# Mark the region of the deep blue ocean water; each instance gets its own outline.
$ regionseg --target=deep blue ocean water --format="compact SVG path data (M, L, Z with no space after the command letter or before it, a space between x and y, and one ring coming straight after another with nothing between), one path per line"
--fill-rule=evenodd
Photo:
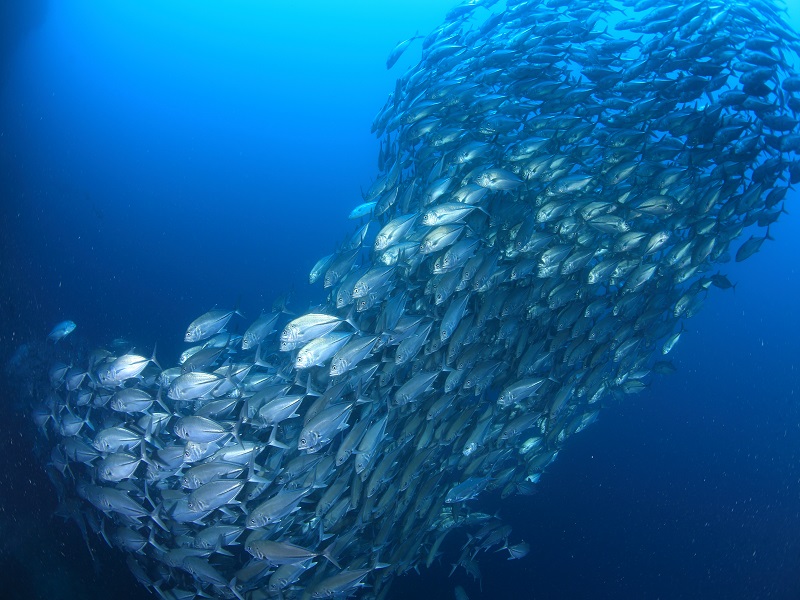
M36 2L2 10L0 73L0 361L4 365L21 343L42 340L54 323L69 317L79 324L73 336L88 343L124 336L144 351L158 341L160 357L177 355L187 323L213 305L236 305L252 319L278 295L292 292L290 308L300 312L323 293L307 284L308 269L351 231L347 215L377 174L378 144L369 127L400 74L420 57L414 45L389 73L385 59L397 41L435 28L453 4L450 0L402 0L331 2ZM597 423L568 442L532 497L481 500L483 510L500 513L533 548L522 561L506 561L503 553L483 558L481 587L460 571L448 580L448 563L397 580L392 598L448 598L458 584L473 598L800 598L800 273L800 201L791 191L785 217L770 230L776 239L745 263L723 265L737 291L713 290L673 353L677 374L656 378L650 389L602 412ZM36 435L7 380L0 406L0 599L149 598L127 572L122 556L93 537L96 567L75 527L54 516L55 495L32 452ZM791 22L800 31L800 4L790 0Z

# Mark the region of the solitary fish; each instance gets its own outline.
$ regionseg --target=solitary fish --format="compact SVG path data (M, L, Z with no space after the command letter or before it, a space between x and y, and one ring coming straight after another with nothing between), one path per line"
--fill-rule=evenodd
M752 236L746 241L742 245L738 250L735 257L736 262L740 262L748 258L759 251L764 241L769 240L775 240L770 235L768 229L764 237L758 237Z
M48 339L56 343L74 331L77 325L71 320L66 320L57 324L48 335Z

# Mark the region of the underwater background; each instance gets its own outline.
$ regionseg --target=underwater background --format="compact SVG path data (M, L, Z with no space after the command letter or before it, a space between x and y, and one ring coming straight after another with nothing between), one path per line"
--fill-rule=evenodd
M0 73L0 363L5 364L0 409L0 598L151 598L128 572L121 554L92 535L96 564L74 525L55 516L56 496L32 450L37 441L23 396L27 368L17 353L22 344L42 344L53 323L70 318L79 325L71 337L88 344L122 336L144 352L158 340L160 356L177 357L187 322L212 307L236 305L252 320L280 294L291 294L289 308L300 313L323 294L307 284L308 269L351 231L347 213L374 180L379 147L369 127L400 74L420 57L413 44L390 72L385 59L397 41L434 29L454 3L448 0L359 2L31 2L2 9ZM500 514L532 548L526 559L508 562L504 553L483 557L481 584L446 563L397 579L389 597L446 598L458 584L473 598L800 598L800 417L798 402L800 346L800 229L796 191L789 192L786 216L769 230L774 238L747 262L723 265L736 290L714 290L672 354L676 374L655 379L647 391L603 410L597 423L565 445L532 497L480 498L481 511ZM800 5L789 0L789 21L800 31Z

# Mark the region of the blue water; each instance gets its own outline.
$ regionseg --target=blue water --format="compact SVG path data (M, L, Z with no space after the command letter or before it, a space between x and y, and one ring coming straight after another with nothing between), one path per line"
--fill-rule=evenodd
M292 293L289 309L304 311L322 292L307 285L308 269L352 230L346 216L376 175L377 142L369 126L400 75L419 58L419 47L413 45L389 73L384 59L397 41L435 28L454 3L449 0L382 0L378 2L95 2L75 0L4 8L0 66L0 282L0 357L4 363L21 343L43 339L54 323L67 318L78 322L77 341L106 342L122 335L145 352L157 341L160 356L176 356L188 321L212 307L238 304L251 320L279 294ZM677 374L656 379L648 391L604 411L596 424L567 443L533 497L483 501L487 511L498 511L533 548L527 559L509 562L502 553L482 560L482 587L460 571L448 580L449 563L397 580L391 598L446 598L461 584L472 598L800 598L800 322L800 222L798 194L791 191L785 218L770 229L776 239L743 264L728 263L723 270L738 285L735 292L714 289L674 351ZM151 598L128 574L121 556L92 535L99 573L75 527L54 516L55 494L32 453L35 439L22 403L7 395L1 408L0 513L0 598ZM800 5L791 0L791 22L800 31Z

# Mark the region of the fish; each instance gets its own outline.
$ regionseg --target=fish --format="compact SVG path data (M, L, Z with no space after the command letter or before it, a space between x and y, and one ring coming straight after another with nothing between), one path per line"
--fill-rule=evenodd
M55 343L63 339L70 334L76 329L76 323L70 320L66 320L55 325L48 335L47 338Z
M288 351L296 348L300 344L311 341L315 339L323 336L335 329L342 321L337 317L325 314L309 314L297 318L288 323L283 330L280 336L281 348L282 351Z
M242 350L246 350L253 349L260 345L270 334L274 333L274 328L279 316L278 312L270 313L265 312L254 322L250 325L243 335L241 344Z
M300 433L297 446L298 450L305 450L310 453L318 451L321 447L329 443L335 434L347 427L347 423L354 404L341 403L330 407L322 411L307 423Z
M501 408L506 408L525 399L537 393L537 392L547 380L546 378L529 378L519 380L510 385L500 392L497 401L497 405Z
M351 340L334 354L331 361L329 374L332 378L343 374L353 369L372 352L379 340L378 336L368 336L363 338L359 338Z
M142 460L142 456L137 456L124 452L117 452L106 455L102 460L98 462L97 469L98 477L103 480L109 482L118 482L132 477Z
M223 380L220 376L212 373L207 373L200 371L195 371L182 374L177 377L170 383L167 393L168 398L175 400L193 400L205 397L211 394L222 384Z
M151 364L161 368L156 359L156 347L154 347L152 355L149 359L132 353L125 354L115 359L97 371L97 378L102 385L113 387L121 386L129 380L139 377L146 367Z
M513 545L506 545L505 549L509 552L509 559L507 560L512 560L524 558L528 554L530 550L530 544L523 541Z
M466 592L462 586L456 586L454 589L454 596L455 600L470 600Z
M115 393L108 405L112 410L125 413L134 413L136 412L147 413L153 404L155 400L147 391L136 388L125 388Z
M270 524L279 522L285 517L298 510L300 500L310 492L307 488L295 490L284 490L280 491L270 498L248 511L245 523L248 528L255 529Z
M186 331L184 338L185 342L197 342L208 338L224 330L233 315L237 315L242 316L237 309L231 311L220 309L212 309L191 322Z
M510 0L496 6L493 0L465 0L422 40L421 58L399 77L372 124L378 139L378 168L372 183L348 214L350 232L310 269L309 281L321 295L307 312L289 315L282 300L249 324L241 338L226 329L237 311L213 309L190 323L178 366L157 363L122 346L58 347L59 359L41 368L42 393L32 413L59 496L72 503L86 527L120 546L138 578L165 597L341 598L357 594L363 586L381 598L397 576L433 563L440 554L479 581L482 553L497 551L522 560L531 550L501 518L476 512L474 505L488 494L529 496L547 482L547 469L565 445L595 422L602 407L652 386L652 374L669 374L688 320L714 295L734 287L716 264L771 251L765 243L793 200L788 187L800 183L800 77L797 73L799 36L789 30L777 3L722 0L713 7L691 0L608 3ZM416 36L395 47L386 66L391 67Z
M325 364L332 357L341 349L342 349L354 334L351 332L329 332L311 341L300 349L297 354L295 361L295 368L299 370L304 369Z
M363 579L370 573L372 569L360 569L348 570L346 569L319 582L311 588L310 593L312 598L334 598L341 597L348 594L362 585Z
M200 512L215 510L233 502L237 495L241 492L247 482L240 479L219 479L201 485L194 490L187 499L189 510Z
M492 191L501 190L499 191L512 190L523 184L523 180L514 173L501 168L491 168L480 173L475 179L475 184Z
M180 438L191 442L204 443L216 442L220 440L228 434L229 430L220 424L206 417L193 415L179 418L174 427L174 433Z
M309 273L309 283L312 285L318 281L326 272L330 267L336 257L336 254L330 254L323 257L316 262Z
M245 549L254 556L255 559L267 561L271 565L278 566L286 564L297 564L304 563L320 555L320 553L292 544L284 542L279 542L268 540L253 540L246 544Z
M352 210L348 216L349 219L357 219L371 214L375 208L377 202L373 201L363 203L357 206ZM314 283L313 281L310 283Z
M412 42L417 39L420 39L424 36L415 35L398 43L392 50L386 60L386 67L388 71L393 67Z
M449 490L445 498L445 502L449 504L463 502L477 497L482 490L491 482L491 477L471 477L460 483Z
M752 236L742 244L742 245L737 251L735 258L736 262L740 262L750 257L759 251L764 241L769 240L775 240L770 235L768 229L764 237L760 237Z

